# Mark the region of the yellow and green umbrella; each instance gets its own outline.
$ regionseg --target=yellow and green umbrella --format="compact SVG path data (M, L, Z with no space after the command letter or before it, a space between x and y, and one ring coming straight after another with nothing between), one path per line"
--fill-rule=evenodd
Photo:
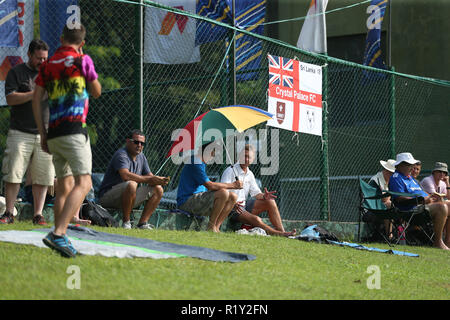
M167 155L169 157L177 153L193 150L197 147L210 142L220 136L224 138L235 133L240 133L256 125L271 119L273 115L265 111L255 107L244 105L231 105L212 109L199 116L187 124L178 134ZM204 138L206 130L215 129L215 135L211 138Z

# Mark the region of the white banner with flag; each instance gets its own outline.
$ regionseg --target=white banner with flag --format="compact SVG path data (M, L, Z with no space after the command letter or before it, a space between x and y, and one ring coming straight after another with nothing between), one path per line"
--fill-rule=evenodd
M267 125L297 132L312 134L322 136L322 68L319 66L302 62L296 60L276 56L268 55L269 66L268 111L275 116L267 122Z
M196 27L196 21L185 16L157 8L150 7L146 7L145 14L144 49L144 63L175 64L192 63L200 61L200 47L195 45ZM196 12L196 2L191 0L159 0L158 3L182 10L194 13Z
M308 12L299 36L297 44L298 48L311 52L322 53L327 53L326 27L326 23L325 14L323 14L326 10L328 0L311 0Z
M0 47L0 106L4 106L7 105L4 91L5 87L5 80L8 73L11 68L17 65L28 61L27 53L29 44L33 38L33 32L34 0L18 0L17 5L16 12L9 13L0 10L0 28L5 23L18 23L18 47ZM10 35L0 31L0 43L4 43L3 38L6 38ZM1 9L1 5L6 5L8 2L0 3L0 8Z

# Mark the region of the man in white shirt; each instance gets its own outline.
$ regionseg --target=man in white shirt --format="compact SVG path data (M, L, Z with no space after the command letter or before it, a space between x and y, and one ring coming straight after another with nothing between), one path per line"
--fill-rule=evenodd
M252 145L247 144L241 154L240 161L234 165L227 168L223 173L221 179L221 183L230 183L236 180L236 174L238 179L243 182L243 188L238 190L234 189L232 191L238 195L238 200L236 205L229 216L232 221L238 221L242 223L261 228L266 231L268 235L289 236L294 235L296 230L285 232L277 205L275 201L276 197L274 194L277 191L268 191L265 187L263 193L260 189L252 172L248 167L254 161L254 149ZM268 214L269 219L273 226L273 228L265 224L258 215L266 210ZM247 199L247 195L251 195L251 199Z

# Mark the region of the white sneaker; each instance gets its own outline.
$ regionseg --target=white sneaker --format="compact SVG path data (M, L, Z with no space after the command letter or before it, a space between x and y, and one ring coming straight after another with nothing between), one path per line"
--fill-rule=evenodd
M249 230L249 234L253 235L257 234L256 235L268 236L267 235L266 231L261 228L257 227L255 227Z
M140 229L144 229L151 230L155 228L150 224L146 223L145 223L141 225L138 225L137 228Z
M130 221L126 221L128 222L123 222L122 227L125 229L130 229L132 228L131 223Z

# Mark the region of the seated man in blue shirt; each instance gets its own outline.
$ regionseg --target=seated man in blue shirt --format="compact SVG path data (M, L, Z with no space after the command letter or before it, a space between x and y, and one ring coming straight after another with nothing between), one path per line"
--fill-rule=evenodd
M145 205L137 227L141 229L153 229L147 222L158 205L163 195L163 186L168 184L170 177L162 177L153 175L149 168L148 162L145 156L142 152L145 144L145 135L139 130L133 130L126 140L126 146L115 152L104 176L98 195L100 204L104 207L122 209L123 215L123 227L126 229L131 229L130 215L133 208L138 208L144 201L148 200Z
M396 192L412 193L422 197L433 220L434 235L434 246L441 249L450 250L450 228L449 209L447 204L441 201L439 196L433 195L429 195L425 192L423 190L418 182L410 176L413 165L419 162L418 160L414 159L411 153L401 153L397 155L396 162L394 163L396 170L389 181L389 190ZM393 196L394 202L400 210L404 210L407 211L412 209L417 205L406 203L404 202L413 198L401 196ZM443 242L442 235L445 229L445 238Z
M227 189L241 189L244 182L237 180L231 183L212 182L206 174L206 163L210 161L215 155L215 145L212 143L202 146L196 156L190 157L190 163L185 164L181 173L177 195L177 204L178 208L193 214L203 216L209 216L208 231L220 232L220 227L224 220L226 219L236 203L237 199L237 195Z

